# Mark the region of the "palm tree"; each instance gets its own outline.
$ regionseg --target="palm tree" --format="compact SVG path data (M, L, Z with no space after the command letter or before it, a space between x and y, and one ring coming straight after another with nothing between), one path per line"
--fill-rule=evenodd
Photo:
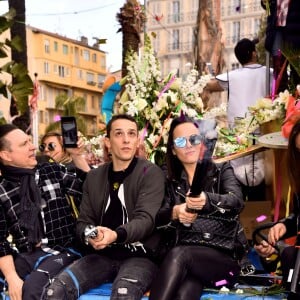
M120 8L120 11L117 15L117 19L122 27L118 31L123 33L122 40L122 77L125 77L127 73L127 69L126 56L130 51L138 52L139 48L139 45L141 41L140 34L143 30L146 19L145 14L141 5L138 0L127 0L123 7Z
M63 94L58 95L55 100L55 108L59 113L62 116L73 116L76 118L77 128L81 133L85 135L86 133L86 123L83 118L78 112L83 110L85 106L85 100L83 97L79 97L73 96L69 97L67 94L63 93ZM58 121L49 124L46 129L46 133L52 131L56 131L60 129L60 122Z

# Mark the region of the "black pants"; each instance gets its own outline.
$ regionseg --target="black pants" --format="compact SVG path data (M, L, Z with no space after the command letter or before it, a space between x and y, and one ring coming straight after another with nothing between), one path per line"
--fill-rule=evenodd
M170 251L166 256L156 277L151 288L151 292L149 300L199 300L202 293L203 287L212 287L217 288L221 285L225 285L231 287L236 283L240 270L238 263L228 255L222 252L212 248L201 246L177 246Z
M79 255L66 251L61 253L57 255L52 255L43 251L40 249L36 249L35 252L18 254L14 261L16 270L20 278L24 280L24 283L22 293L22 300L40 300L43 293L45 287L49 285L51 279L62 270L80 256ZM0 275L2 278L3 276L1 273Z

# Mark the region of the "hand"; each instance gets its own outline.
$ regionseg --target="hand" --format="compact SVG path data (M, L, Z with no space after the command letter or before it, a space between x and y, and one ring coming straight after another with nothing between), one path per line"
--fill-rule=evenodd
M202 210L205 205L207 200L206 198L206 194L203 192L202 191L199 197L189 197L187 194L186 199L186 203L188 208L193 210Z
M182 204L173 206L173 219L178 219L180 223L187 224L193 223L197 217L197 213L192 213L187 211L187 204L185 203Z
M286 226L282 223L278 223L271 227L268 234L268 240L270 244L274 246L278 241L286 232Z
M105 248L116 241L117 237L117 233L114 231L106 227L98 226L97 227L98 232L96 237L92 239L90 237L89 242L89 244L96 250L100 250Z
M266 258L270 256L276 252L275 248L273 247L267 242L263 240L259 245L254 245L254 248L260 256Z
M24 283L22 279L15 273L15 275L8 277L10 278L6 278L7 280L8 286L8 290L9 298L12 300L22 300L22 288Z
M74 156L78 155L82 155L84 152L84 150L85 146L84 141L82 137L82 135L79 131L78 134L77 147L75 148L66 148L66 150L69 154L73 156L74 154Z

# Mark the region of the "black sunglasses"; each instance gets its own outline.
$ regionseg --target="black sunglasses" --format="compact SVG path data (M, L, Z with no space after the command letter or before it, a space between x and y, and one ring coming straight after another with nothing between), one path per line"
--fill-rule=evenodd
M51 152L55 150L56 144L53 142L48 143L50 144L42 144L39 146L39 150L42 154L46 149Z
M201 135L194 134L188 137L178 137L173 141L174 145L178 148L182 148L186 147L188 139L192 146L198 145L200 144L202 140Z

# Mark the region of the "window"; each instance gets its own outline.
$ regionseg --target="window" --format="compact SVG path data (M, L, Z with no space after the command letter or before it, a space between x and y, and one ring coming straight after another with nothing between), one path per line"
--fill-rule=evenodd
M100 59L100 66L102 69L106 69L106 59L103 55Z
M50 53L50 44L49 40L45 40L44 43L44 49L45 53Z
M100 74L98 74L98 87L101 88L102 87L105 80L105 76Z
M63 54L68 55L68 51L69 53L68 49L68 45L63 44Z
M92 55L92 62L95 63L97 62L97 55L98 54L94 53Z
M87 72L86 75L87 84L92 85L96 85L96 82L94 80L94 74L89 72Z
M233 43L235 44L236 43L240 40L240 22L238 21L234 22L233 23L233 27L232 42Z
M91 98L91 107L92 109L96 109L97 108L96 105L96 101L95 96L92 95Z
M58 42L56 41L54 41L54 51L57 52L58 50Z
M239 68L239 63L232 63L231 66L231 70L234 70Z
M179 30L177 29L175 30L173 30L172 33L172 39L173 37L172 46L172 50L179 50Z
M60 77L65 77L66 76L65 67L64 66L60 66L59 64L58 69L59 78Z
M78 71L77 69L77 78L81 80L83 79L83 72L80 68Z
M83 57L85 61L90 61L90 54L89 50L83 50Z
M49 74L50 72L49 63L48 62L44 62L44 74Z
M173 1L173 22L178 23L176 22L180 22L180 2L178 1Z

